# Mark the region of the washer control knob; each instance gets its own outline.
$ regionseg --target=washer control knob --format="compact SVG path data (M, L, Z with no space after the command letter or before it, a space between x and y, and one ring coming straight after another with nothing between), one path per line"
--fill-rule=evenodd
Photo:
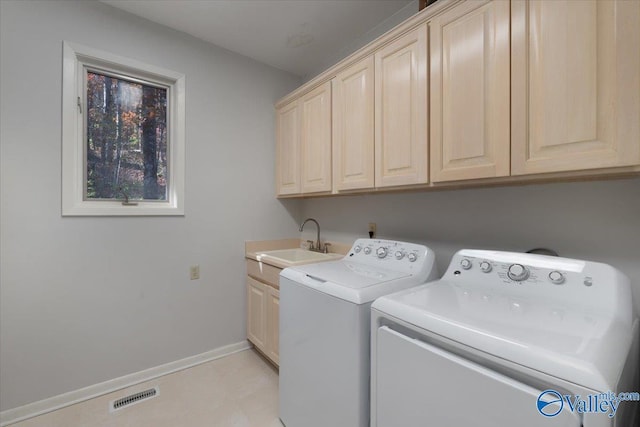
M472 266L472 262L468 259L465 258L461 260L460 264L463 269L467 270L471 268Z
M411 262L415 262L417 259L417 255L414 253L409 253L407 256L408 260Z
M357 253L361 252L362 249L361 246L357 245L354 249L355 253Z
M397 260L401 260L405 256L404 252L398 251L395 252L395 257Z
M386 257L388 252L387 248L383 247L379 247L376 252L377 256L381 259Z
M526 280L529 276L529 270L524 266L520 264L512 264L508 270L508 277L515 281L521 281Z
M564 283L565 279L564 275L561 272L557 271L551 271L548 276L550 281L555 284L560 284Z
M364 249L364 253L368 255L369 254L371 253L371 248L369 247L365 247Z
M487 273L489 273L492 269L492 265L487 261L482 261L480 264L480 268L482 272Z

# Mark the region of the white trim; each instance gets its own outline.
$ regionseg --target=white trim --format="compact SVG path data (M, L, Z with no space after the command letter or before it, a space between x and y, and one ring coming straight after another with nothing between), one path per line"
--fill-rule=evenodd
M62 137L62 216L127 216L150 215L184 215L185 169L185 75L180 73L70 42L63 41ZM120 201L84 201L84 164L83 115L78 114L77 98L84 99L84 66L113 70L167 87L169 92L168 118L169 128L169 190L167 202L149 201L137 201L137 206L123 206ZM83 104L83 113L86 108Z
M82 402L116 391L148 381L179 371L205 363L253 347L245 340L240 342L222 347L203 353L127 375L83 388L48 398L19 407L0 412L0 427L4 427L33 417L47 413Z

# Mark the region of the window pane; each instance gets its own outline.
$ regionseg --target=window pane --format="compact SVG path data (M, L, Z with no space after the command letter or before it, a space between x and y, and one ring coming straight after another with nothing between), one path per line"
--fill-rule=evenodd
M168 179L167 136L167 91L168 90L93 72L87 72L87 85L86 174L85 200L94 199L166 200Z

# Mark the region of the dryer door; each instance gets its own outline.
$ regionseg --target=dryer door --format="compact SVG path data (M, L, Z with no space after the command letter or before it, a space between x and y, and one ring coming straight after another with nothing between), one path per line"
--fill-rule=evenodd
M424 342L410 338L384 326L377 329L376 364L374 371L376 388L372 411L372 426L381 427L414 426L464 426L485 427L506 426L529 427L581 427L580 417L565 407L561 409L561 402L551 403L542 410L548 415L558 411L557 415L549 417L542 415L537 408L537 400L541 391Z

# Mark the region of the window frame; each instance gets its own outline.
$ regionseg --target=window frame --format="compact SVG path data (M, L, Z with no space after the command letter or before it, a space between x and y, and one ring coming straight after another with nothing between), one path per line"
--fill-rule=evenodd
M74 43L63 41L62 127L62 216L152 216L161 215L184 216L185 151L185 75L177 72ZM85 200L86 178L86 77L87 70L100 71L126 79L147 82L152 85L167 88L168 170L168 182L167 200L136 200L131 203L125 203L121 200Z

